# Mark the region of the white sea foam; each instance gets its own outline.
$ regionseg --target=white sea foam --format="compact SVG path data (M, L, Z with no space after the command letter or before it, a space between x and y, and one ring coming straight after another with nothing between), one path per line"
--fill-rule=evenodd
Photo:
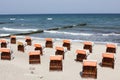
M25 20L21 18L20 20Z
M120 34L116 33L111 33L105 34L101 34L97 33L99 34L86 33L79 33L67 32L54 31L45 31L43 32L53 33L64 34L75 35L88 36L96 35L97 36L120 36Z
M16 20L16 18L10 18L10 20Z
M0 34L0 36L9 36L11 34Z
M53 18L47 18L47 20L53 20Z
M120 34L114 33L110 33L106 34L101 34L104 36L120 36Z
M77 35L86 36L92 36L94 34L86 33L76 33L70 32L66 32L54 31L45 31L43 32L50 33L54 33L61 34L72 35L79 36Z
M17 32L18 31L22 32L33 31L37 31L37 29L24 29L12 28L3 27L1 30L9 31L13 31Z

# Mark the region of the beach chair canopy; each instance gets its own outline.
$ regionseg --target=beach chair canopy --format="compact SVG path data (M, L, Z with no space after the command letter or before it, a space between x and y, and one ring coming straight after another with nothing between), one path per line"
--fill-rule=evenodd
M63 40L63 43L70 43L70 40Z
M97 65L97 61L95 60L83 60L83 66L87 66L96 67Z
M15 35L11 35L10 38L16 38L16 36Z
M21 40L22 41L17 41L17 44L20 45L24 45L24 47L27 43Z
M35 42L34 47L42 47L41 44L37 43L36 44Z
M0 48L0 52L5 52L9 53L10 51L10 49L8 48Z
M112 48L116 48L116 45L114 44L107 44L106 47Z
M114 58L114 54L110 53L103 53L102 56L104 58Z
M60 55L56 55L54 56L50 56L50 60L58 60L60 61L64 58Z
M40 51L32 51L28 53L30 54L28 55L40 55Z
M16 43L19 45L24 45L23 42L19 41Z
M30 36L26 36L25 39L27 40L31 40L31 37Z
M48 41L52 41L52 38L47 38L44 40Z
M76 53L79 54L86 54L86 50L76 50Z
M56 50L64 51L64 48L62 47L56 47Z
M0 43L6 43L7 42L6 39L0 39Z
M83 45L93 45L93 43L89 41L87 41L83 43L85 44Z

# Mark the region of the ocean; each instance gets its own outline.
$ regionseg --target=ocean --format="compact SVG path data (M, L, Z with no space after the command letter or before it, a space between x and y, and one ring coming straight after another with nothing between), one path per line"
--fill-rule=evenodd
M29 33L35 32L39 30L40 30L44 31L40 33L39 32L32 34L29 35L36 38L45 38L49 37L59 39L69 39L79 41L86 41L103 42L107 42L120 43L120 14L20 14L22 15L16 14L18 15L0 15L0 37L7 36L14 34ZM22 34L21 36L23 36Z

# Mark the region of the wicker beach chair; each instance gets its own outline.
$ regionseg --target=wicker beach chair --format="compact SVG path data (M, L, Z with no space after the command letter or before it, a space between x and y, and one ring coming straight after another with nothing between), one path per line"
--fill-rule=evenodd
M80 61L81 62L85 59L87 59L88 52L85 50L76 50L77 55L76 56L76 61Z
M7 48L7 41L4 39L0 39L1 48Z
M53 48L53 43L52 38L47 38L45 39L46 41L45 46L48 48Z
M70 50L71 49L71 45L70 40L63 40L63 47L67 47L67 50Z
M102 56L103 57L101 66L104 67L102 66L106 67L110 67L114 69L114 61L115 63L114 54L112 53L103 53Z
M106 52L111 53L116 53L116 47L118 47L114 44L107 44L106 47Z
M14 35L10 36L10 38L11 42L10 40L11 44L16 44L16 37L17 36Z
M31 46L32 45L32 41L30 36L26 36L25 39L27 40L25 40L28 46L29 44Z
M64 60L64 48L62 47L56 47L56 50L55 55L62 55Z
M40 56L40 51L32 51L30 52L29 53L29 64L40 64L41 63Z
M83 64L82 77L85 78L97 78L97 61L91 60L83 60Z
M63 59L61 55L57 55L53 56L50 56L50 63L49 70L58 71L62 71L63 67L62 60Z
M43 55L43 48L41 44L37 43L34 44L35 50L39 50L41 55Z
M24 52L25 50L26 43L22 41L18 41L17 44L18 44L17 49L18 47L18 51Z
M84 49L89 50L90 53L92 53L92 50L93 42L85 41L87 42L84 42L83 50Z
M10 49L8 48L0 48L1 55L1 59L4 60L11 60L11 55L12 53Z

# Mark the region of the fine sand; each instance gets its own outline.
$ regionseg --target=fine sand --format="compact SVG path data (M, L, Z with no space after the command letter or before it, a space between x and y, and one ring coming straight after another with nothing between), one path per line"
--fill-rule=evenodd
M29 57L28 53L31 51L34 51L34 46L26 46L25 48L25 52L18 52L17 49L17 45L15 44L8 45L8 46L13 52L13 59L9 61L10 60L0 60L0 80L88 80L88 79L92 80L94 78L83 78L81 77L82 67L82 62L77 62L75 61L76 57L76 55L75 51L78 49L83 49L83 43L79 42L72 42L71 45L71 51L67 51L65 54L65 58L63 61L63 71L49 71L49 69L50 55L54 55L55 53L55 47L58 46L62 46L62 40L57 40L55 41L54 42L54 48L44 48L43 50L43 54L41 57L41 64L33 65L34 64L29 64ZM106 67L102 67L98 64L100 64L102 60L102 53L106 52L106 48L105 44L101 44L95 43L93 47L93 53L92 53L86 58L90 59L97 60L97 79L95 80L120 80L120 53L119 55L120 50L120 46L117 47L117 52L115 55L115 65L114 69ZM39 43L43 45L44 47L45 43L45 40L41 39L37 39L32 41L32 44L37 43ZM23 40L23 41L25 40L20 38L18 39L17 37L17 40ZM7 39L8 41L10 40L8 39Z

